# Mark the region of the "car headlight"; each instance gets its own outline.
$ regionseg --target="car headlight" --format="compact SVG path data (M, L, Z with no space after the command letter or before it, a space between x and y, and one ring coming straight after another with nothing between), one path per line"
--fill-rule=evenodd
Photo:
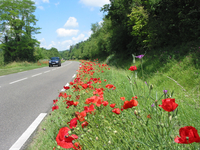
M48 62L51 63L51 61Z
M55 62L58 63L58 61Z

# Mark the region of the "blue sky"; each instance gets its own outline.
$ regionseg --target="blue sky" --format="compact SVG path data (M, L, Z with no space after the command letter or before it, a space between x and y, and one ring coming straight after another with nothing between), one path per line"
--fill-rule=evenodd
M100 8L105 4L109 4L109 0L33 0L37 8L34 14L38 20L35 27L43 28L39 31L42 33L34 35L37 40L41 42L39 47L43 47L49 50L52 46L56 48L60 51L69 49L70 45L72 45L85 40L89 38L92 32L91 29L91 24L99 22L102 22L103 12L100 12Z

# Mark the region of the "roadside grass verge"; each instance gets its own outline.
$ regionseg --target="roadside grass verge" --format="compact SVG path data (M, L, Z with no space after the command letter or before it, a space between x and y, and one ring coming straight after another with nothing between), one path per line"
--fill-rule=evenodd
M43 67L48 66L48 60L39 60L39 61L35 63L27 62L28 61L22 62L13 62L8 64L4 66L0 66L0 76L5 75L11 74L13 73L22 72L28 70L30 70Z
M169 59L162 67L162 71L157 68L155 64L159 65L159 60L153 60L146 54L143 59L136 59L137 72L128 70L131 65L131 62L124 65L124 69L112 67L96 62L82 62L82 67L79 68L77 76L65 92L61 92L57 98L58 101L54 100L54 107L60 107L50 113L41 124L35 137L27 150L62 149L63 142L78 147L70 147L75 149L100 150L146 149L199 149L199 143L185 144L179 144L174 141L175 137L179 136L179 128L186 126L193 126L200 132L200 127L199 112L200 108L199 95L199 80L197 75L192 73L199 71L197 67L192 65L188 68L189 63L187 57L183 59L180 67L176 60ZM168 112L157 105L162 105L162 100L166 98L175 98L178 107L172 111ZM69 131L60 133L64 126L71 130ZM106 101L110 103L106 106L102 103ZM135 102L128 105L129 108L125 108L130 101ZM109 104L115 104L113 109ZM152 70L153 67L154 71L148 72L148 69ZM168 91L164 93L163 90ZM75 138L77 134L78 139ZM138 103L136 106L136 100Z

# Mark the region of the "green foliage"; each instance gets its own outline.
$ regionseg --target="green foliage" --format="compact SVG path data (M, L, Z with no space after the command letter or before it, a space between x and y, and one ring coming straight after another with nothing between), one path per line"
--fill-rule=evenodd
M52 57L60 57L61 59L61 56L57 49L53 47L52 48L48 50L44 48L36 47L34 51L34 56L36 61L37 59L37 61L41 59L50 59Z
M92 92L97 89L103 89L103 100L107 101L111 104L116 103L115 108L120 108L125 103L120 98L125 96L125 101L129 101L133 96L137 95L138 106L120 111L119 115L113 113L109 105L105 106L95 107L95 111L86 115L85 120L89 123L87 127L83 128L81 126L82 122L77 120L77 126L71 130L70 134L76 134L79 138L74 142L79 142L83 149L93 150L100 149L110 150L117 149L178 149L182 150L187 149L199 149L199 143L183 144L174 143L174 138L179 135L179 128L186 126L193 126L200 132L198 115L199 107L199 84L200 80L197 75L195 79L191 71L197 71L192 64L188 67L187 66L192 62L188 62L187 57L184 57L182 67L177 66L178 62L168 60L168 64L164 68L162 74L152 71L158 68L156 67L154 62L163 62L159 59L152 59L153 54L146 54L142 60L136 58L136 64L133 64L131 59L125 70L113 67L108 70L104 69L100 64L96 65L95 62L84 62L84 65L88 63L89 69L92 65L95 70L92 70L93 74L79 72L83 77L78 74L78 78L81 82L75 82L74 85L70 85L70 88L64 92L69 97L57 97L58 101L55 105L59 106L59 109L55 110L49 114L42 123L32 143L29 145L28 150L41 149L50 149L55 147L57 149L64 149L57 145L56 138L59 131L62 127L69 127L68 122L75 117L74 112L83 112L86 100L95 94ZM178 106L174 111L168 112L159 107L162 103L162 99L167 98L174 98ZM85 89L79 85L86 83L91 78L95 78L100 80L102 82L92 83L89 88ZM71 100L80 102L77 106L71 106L67 108L67 100ZM136 65L138 74L129 70L130 65ZM116 89L108 89L104 86L108 84L115 85ZM145 83L141 75L144 70L145 74L145 79L147 82ZM142 71L143 62L147 67ZM165 89L169 90L167 94L162 93ZM192 86L195 88L185 88L188 86ZM149 65L153 70L148 70ZM182 88L181 86L185 81L185 84ZM82 67L84 72L86 67ZM147 76L150 74L155 74L152 76ZM125 65L123 62L117 62ZM184 92L183 88L188 90ZM94 96L98 96L97 92ZM76 99L78 95L79 99Z
M36 23L37 20L33 14L36 8L33 1L29 0L1 0L0 5L0 31L2 34L1 42L3 43L4 58L4 62L7 63L13 61L33 61L35 60L33 56L34 50L34 45L35 47L38 43L34 38L33 40L32 35L38 33L39 28L33 27L37 24Z
M2 44L0 44L0 65L1 67L4 63L3 51L1 47L2 47Z
M153 38L154 40L152 44L155 47L164 47L169 45L173 45L174 46L178 44L186 42L195 40L199 38L199 30L200 30L199 26L200 22L198 18L200 17L200 13L198 11L198 7L200 3L199 1L195 0L181 1L167 0L163 0L158 3L154 5L153 4L154 10L150 10L149 23L149 30L154 33L153 34Z
M129 25L132 25L132 30L131 34L134 36L137 36L137 44L141 45L145 45L146 42L148 42L148 38L147 40L148 34L147 26L148 20L148 16L147 12L144 8L143 6L139 6L137 7L133 7L132 10L131 14L127 16L130 17ZM146 36L146 40L145 38Z
M16 61L6 64L0 65L0 76L5 75L16 73L21 72L28 70L30 70L43 67L48 66L48 60L40 60L36 63L24 61L25 62L14 62ZM1 63L1 59L0 61Z
M198 6L200 5L200 1L196 0L181 1L167 0L113 0L108 4L104 5L101 9L105 14L104 19L102 26L97 23L92 24L91 29L93 32L91 36L87 41L81 42L76 45L71 46L69 51L65 53L68 59L92 59L96 57L106 59L108 55L115 54L123 59L127 59L133 53L145 53L145 51L152 51L160 48L179 45L186 42L198 40L200 36L200 30L199 26L200 22L200 15Z

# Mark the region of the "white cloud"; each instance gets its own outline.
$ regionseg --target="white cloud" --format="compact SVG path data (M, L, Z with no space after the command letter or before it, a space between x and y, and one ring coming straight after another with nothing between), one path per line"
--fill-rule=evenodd
M37 40L40 42L40 46L43 47L47 44L46 43L45 38L40 39L42 40Z
M58 51L62 50L66 50L70 48L70 44L71 46L74 42L71 40L67 40L60 42L51 41L51 43L49 44L47 44L45 38L41 38L43 39L39 40L40 44L40 47L42 47L46 49L51 49L52 47L56 47L54 48L58 49Z
M76 43L83 41L85 39L85 35L84 34L80 34L77 38L73 37L72 40Z
M42 6L38 6L36 7L42 10L44 10L44 7Z
M67 30L69 29L60 28L56 30L56 31L58 35L58 37L64 37L69 36L78 35L76 34L80 31L79 30L75 30L71 29Z
M87 6L101 7L105 4L109 4L111 2L108 0L81 0L78 2L82 3Z
M78 23L76 18L74 17L69 17L69 18L65 24L64 27L78 27Z
M57 3L55 3L56 6L60 4L58 1Z
M91 29L90 31L87 32L89 33L87 33L89 37L90 37L93 32L92 31Z
M49 0L33 0L31 1L35 2L36 5L39 5L41 3L49 3Z
M66 40L62 42L61 41L61 45L69 45L73 44L73 41L71 40Z
M97 23L100 25L101 27L104 21L101 21Z
M42 0L43 3L49 3L49 0Z

